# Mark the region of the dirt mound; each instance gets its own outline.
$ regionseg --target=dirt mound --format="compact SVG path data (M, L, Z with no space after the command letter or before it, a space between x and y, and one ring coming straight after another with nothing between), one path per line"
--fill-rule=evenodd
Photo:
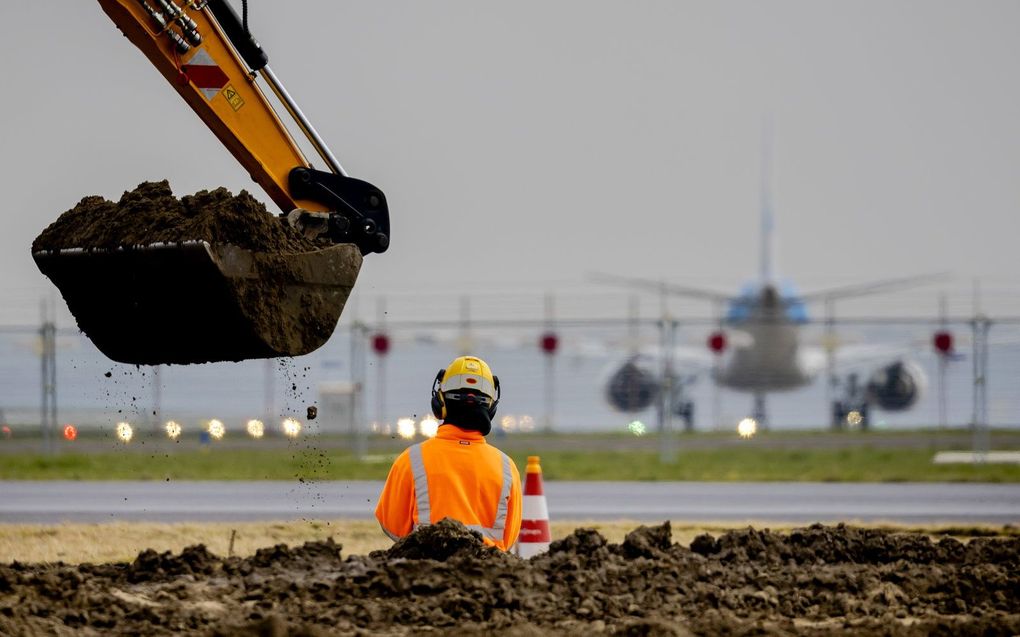
M902 560L918 564L942 564L1015 563L1018 557L1012 545L985 539L976 539L964 544L953 538L944 538L935 544L925 535L891 534L886 531L844 526L830 527L817 524L810 527L783 535L749 529L728 533L717 540L708 535L700 536L693 541L691 550L702 555L713 557L721 561L750 560L781 562L793 561L799 564L820 564L836 562L871 564L886 564Z
M235 196L223 187L176 199L168 182L146 182L127 192L115 203L98 196L85 197L73 208L64 213L34 240L32 251L74 248L110 248L201 240L212 243L227 244L259 252L296 253L316 250L316 245L268 211L265 206L245 191Z
M481 533L467 529L462 523L445 518L437 523L423 527L416 532L399 540L387 551L373 553L372 557L378 558L384 556L390 559L431 559L439 561L446 561L454 558L471 559L482 559L503 556L503 552L483 545Z
M310 635L352 634L529 635L561 634L670 635L707 634L1008 635L1020 632L1020 539L979 538L965 544L948 538L935 543L923 536L841 526L814 526L784 534L749 528L716 537L701 535L688 547L672 543L669 524L636 529L620 544L610 544L593 529L581 529L551 545L549 552L526 561L484 547L479 537L458 523L445 521L422 529L383 552L343 558L340 545L330 541L268 548L247 559L216 557L200 546L187 548L179 555L143 551L132 564L83 566L13 564L0 566L0 634L74 634L91 631L113 634Z

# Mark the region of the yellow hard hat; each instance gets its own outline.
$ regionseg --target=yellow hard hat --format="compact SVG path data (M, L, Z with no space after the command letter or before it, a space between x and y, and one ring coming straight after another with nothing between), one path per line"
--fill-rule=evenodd
M462 356L453 360L447 368L439 370L434 382L432 392L432 408L434 415L438 418L446 418L445 394L449 394L451 399L462 391L469 390L488 397L488 408L490 416L494 415L500 395L499 380L492 372L488 364L479 358L472 356Z

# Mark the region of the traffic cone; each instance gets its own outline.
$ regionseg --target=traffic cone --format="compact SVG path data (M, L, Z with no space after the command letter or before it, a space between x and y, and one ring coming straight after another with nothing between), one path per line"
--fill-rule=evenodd
M528 456L525 481L522 502L522 522L517 551L519 556L526 559L548 550L551 540L547 503L543 488L542 475L539 456Z

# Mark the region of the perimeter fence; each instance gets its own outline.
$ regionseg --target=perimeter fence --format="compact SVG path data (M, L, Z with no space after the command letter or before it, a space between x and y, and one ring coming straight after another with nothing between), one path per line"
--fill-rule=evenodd
M298 418L310 433L354 433L368 431L395 436L401 423L420 427L428 415L431 384L438 369L460 354L469 352L487 359L501 379L503 394L495 427L502 432L545 430L560 432L657 430L733 431L742 418L758 415L752 393L734 390L716 382L720 372L755 335L751 325L726 324L715 318L683 316L666 307L662 315L612 296L613 304L588 301L574 309L570 298L531 296L530 306L511 296L489 301L488 307L464 298L419 305L415 298L377 299L373 320L352 306L332 338L320 350L301 358L185 366L137 367L110 362L64 318L58 322L50 309L39 324L0 326L0 416L6 436L40 431L55 438L63 426L110 431L121 421L158 433L172 419L188 431L204 430L212 418L223 422L228 432L243 433L248 420L259 419L272 432L287 418ZM774 430L867 426L874 428L1020 428L1020 319L980 316L833 317L786 326L796 339L796 351L778 357L811 372L812 380L792 389L765 393L766 424ZM905 409L883 409L872 400L865 422L834 418L833 404L842 401L849 406L859 391L898 363L907 369L917 394ZM637 361L653 399L630 403L634 411L615 409L609 389L628 361ZM937 334L950 334L952 346L941 352L933 345ZM320 416L314 422L306 419L308 406L317 406ZM768 366L754 369L758 381L768 381ZM726 342L717 355L712 340L721 334Z

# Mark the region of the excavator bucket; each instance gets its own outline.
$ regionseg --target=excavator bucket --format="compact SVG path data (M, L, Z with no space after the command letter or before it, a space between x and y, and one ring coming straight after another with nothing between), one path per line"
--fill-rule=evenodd
M233 197L223 189L204 191L177 201L166 183L144 183L115 203L88 196L43 231L33 244L33 255L40 270L57 285L82 331L111 359L129 364L181 364L301 355L315 350L330 337L359 273L364 253L384 252L389 244L389 218L385 195L375 186L348 176L269 67L268 57L227 0L98 0L120 31L143 53L290 220L285 228L246 192ZM261 76L331 170L314 170L256 81ZM313 249L328 242L332 247Z
M58 287L80 328L106 356L116 361L132 364L183 364L303 355L317 349L331 336L359 272L363 255L354 244L342 244L311 252L291 254L255 252L230 245L213 245L204 240L112 249L65 249L33 252L33 256L40 270Z

